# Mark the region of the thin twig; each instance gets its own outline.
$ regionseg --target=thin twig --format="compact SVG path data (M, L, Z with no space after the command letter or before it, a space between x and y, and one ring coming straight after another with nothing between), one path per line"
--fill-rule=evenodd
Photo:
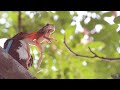
M94 58L94 56L87 56L78 54L71 50L71 49L66 43L66 37L64 35L64 43L65 45L69 50L71 52L76 56L85 57L90 58Z
M76 56L78 56L88 58L99 58L105 60L120 60L120 58L114 58L102 57L98 55L94 52L92 51L90 47L88 47L90 52L91 53L95 56L91 56L81 55L76 53L72 50L71 49L66 43L66 36L64 36L64 43L68 50Z
M90 47L88 47L90 52L95 56L93 57L99 56L97 54L92 51Z

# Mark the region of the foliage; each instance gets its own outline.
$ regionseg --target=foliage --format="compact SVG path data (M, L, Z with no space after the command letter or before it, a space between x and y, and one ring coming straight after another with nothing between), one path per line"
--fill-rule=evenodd
M106 61L95 58L96 59L83 58L74 56L65 46L63 42L64 38L64 34L66 34L66 37L67 43L71 48L73 50L77 53L84 55L92 55L89 51L88 46L92 48L99 56L112 57L120 57L119 54L120 40L119 42L120 35L119 28L120 16L115 16L112 11L107 12L97 11L22 11L22 31L27 32L32 32L37 31L43 26L48 23L54 24L56 26L56 30L51 36L56 38L59 41L50 43L44 43L42 44L43 50L43 61L41 65L41 71L37 74L36 64L39 57L39 53L37 52L37 48L33 46L31 46L31 52L34 57L34 63L32 67L29 70L32 74L38 78L50 78L55 79L53 78L62 79L76 79L74 78L82 79L86 79L105 78L110 79L112 74L120 73L120 68L119 70L120 65L119 61ZM1 11L0 14L0 38L9 38L17 34L18 20L18 12L16 11ZM112 23L107 19L105 18L111 18L112 22Z

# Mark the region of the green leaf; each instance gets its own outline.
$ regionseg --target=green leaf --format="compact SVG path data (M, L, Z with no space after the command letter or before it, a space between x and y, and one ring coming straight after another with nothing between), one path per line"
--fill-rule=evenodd
M105 13L101 16L105 17L109 17L112 16L112 12L106 12L108 13Z
M91 48L96 48L94 49L103 48L105 47L105 44L102 42L98 41L90 43L87 45Z
M119 16L115 18L114 21L117 25L118 24L120 23L120 16Z

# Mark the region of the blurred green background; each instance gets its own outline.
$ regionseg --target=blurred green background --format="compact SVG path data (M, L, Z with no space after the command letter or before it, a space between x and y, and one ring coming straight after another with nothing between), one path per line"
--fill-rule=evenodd
M69 47L75 52L79 54L84 55L92 56L92 55L89 51L88 46L96 53L100 56L109 57L114 57L112 58L120 57L119 52L120 54L120 31L119 33L120 27L120 12L118 11L20 11L0 11L0 45L3 46L3 42L8 38L12 37L16 34L21 31L24 32L33 32L37 31L42 27L48 23L53 24L55 25L56 29L56 31L50 36L56 38L58 42L46 43L42 43L43 51L43 61L41 65L41 70L38 74L37 72L36 65L39 58L39 54L37 48L33 46L31 46L31 54L32 54L34 58L34 62L33 66L29 68L29 72L36 77L40 79L112 79L111 75L113 75L120 72L120 62L119 60L115 61L110 61L102 60L98 58L93 59L87 58L83 58L74 56L65 46L63 42L64 40L64 33L66 36L66 41ZM20 31L18 27L19 19L19 15L21 19L21 29Z

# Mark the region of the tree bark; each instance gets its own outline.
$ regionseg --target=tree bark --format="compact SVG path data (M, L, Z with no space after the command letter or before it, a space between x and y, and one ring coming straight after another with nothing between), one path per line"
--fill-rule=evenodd
M4 51L4 48L3 50L1 46L0 49L0 79L37 79L31 75L25 68L14 59L7 53Z

